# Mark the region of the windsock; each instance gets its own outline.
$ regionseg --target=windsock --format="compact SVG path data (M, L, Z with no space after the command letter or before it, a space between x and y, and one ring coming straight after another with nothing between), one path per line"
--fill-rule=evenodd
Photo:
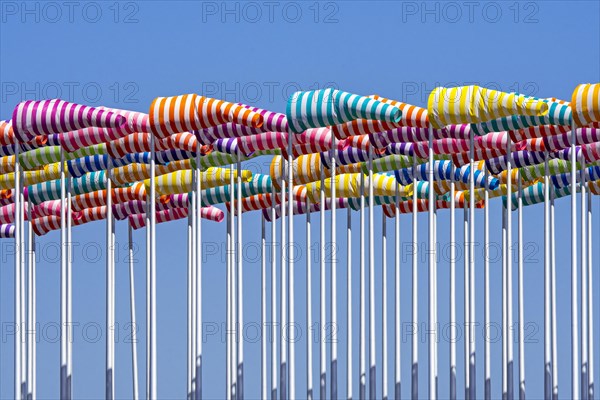
M522 95L505 93L472 85L450 88L438 87L431 92L428 101L428 114L430 122L434 128L441 128L446 125L470 123L474 124L493 120L514 115L535 116L545 116L548 112L548 106L547 102Z
M52 215L53 216L45 216L40 218L36 218L31 221L31 226L34 232L37 236L41 236L46 234L51 231L60 229L60 217Z
M541 138L547 136L551 136L559 134L569 132L571 128L567 126L553 125L541 125L539 126L535 126L523 129L515 130L508 131L510 137L513 142L518 142L526 139Z
M540 152L531 152L524 150L511 153L511 167L518 168L543 163L546 158L546 153ZM490 173L495 175L500 173L508 167L508 155L497 157L486 160L486 168Z
M38 204L45 201L60 199L60 179L49 181L25 187L26 198L34 204ZM105 189L107 181L105 171L99 171L90 173L78 178L66 178L71 180L71 190L72 194L77 195Z
M590 124L594 122L600 121L600 86L599 82L594 84L581 84L576 87L572 94L571 103L571 107L573 111L573 120L578 127L582 127Z
M159 176L156 179L156 191L158 195L162 195L188 192L192 190L192 170L181 170ZM202 187L208 188L225 185L229 183L231 172L229 169L217 168L210 168L201 173ZM242 170L242 181L249 182L252 178L252 172L248 170ZM149 192L150 182L149 178L144 181L147 193ZM234 171L234 176L237 180L238 172Z
M72 222L73 226L77 226L85 224L90 222L102 220L106 219L107 213L107 206L99 206L101 207L86 208L79 212L77 218L74 218Z
M63 202L60 200L49 200L51 201L46 201L34 206L33 211L34 218L37 218L50 215L59 216L61 215L61 210ZM81 216L79 212L75 212L71 211L71 215L73 219L78 218ZM70 212L67 208L66 213Z
M572 113L571 108L568 103L554 99L534 99L548 103L548 112L542 115L511 115L489 121L472 124L472 128L476 135L483 135L487 133L513 130L517 130L530 127L544 125L557 125L569 127L571 123Z
M553 185L557 188L562 188L570 185L572 181L570 172L568 173L563 173L551 176L551 181ZM585 182L600 180L600 166L592 166L587 168L583 171L585 178ZM576 176L576 182L579 183L581 179L581 170L578 170Z
M239 105L194 94L155 98L150 107L149 116L150 131L159 139L163 139L170 135L187 131L195 131L228 123L234 123L259 128L263 123L263 117L258 113Z
M335 89L325 89L309 91L300 91L292 94L287 103L286 114L290 130L294 133L299 133L311 128L338 125L356 119L366 119L397 123L401 120L402 112L399 108L375 99L348 93Z
M15 227L14 224L0 224L0 238L14 238L15 231Z
M369 134L369 139L375 148L386 148L390 143L407 142L419 142L423 141L425 142L429 140L429 128L405 127L405 126L382 132L378 132ZM433 135L434 139L440 139L448 137L446 128L441 129L433 129ZM468 127L468 125L464 125L463 126Z
M12 117L13 130L18 142L28 142L36 136L74 131L88 127L109 128L117 130L127 129L127 118L113 112L98 108L91 107L68 102L58 99L51 100L29 101L20 102L15 108Z

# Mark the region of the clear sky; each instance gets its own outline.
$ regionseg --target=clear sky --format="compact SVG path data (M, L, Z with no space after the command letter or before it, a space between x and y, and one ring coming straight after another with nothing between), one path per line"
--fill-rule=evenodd
M357 94L375 94L424 106L429 92L438 85L477 84L502 90L569 100L576 84L600 81L600 7L597 1L485 1L481 2L361 1L232 2L168 1L78 2L0 1L0 119L10 119L15 104L22 100L59 97L71 101L147 112L152 98L193 92L284 112L286 99L294 91L334 86ZM76 324L73 351L73 393L78 400L104 396L105 294L104 221L74 228L73 318ZM157 226L159 397L183 399L186 389L186 221ZM225 384L223 327L225 312L225 223L204 222L205 258L203 265L204 321L220 333L206 337L204 357L205 398L223 398ZM524 218L525 266L526 379L528 398L543 397L543 206L526 207ZM56 329L59 323L59 232L54 232L38 239L38 318L41 334L38 350L38 398L57 398L59 391L59 346ZM260 261L257 255L260 227L260 214L244 216L244 252L245 321L247 325L245 393L248 399L260 397L260 343L254 329L260 322ZM570 237L569 199L557 200L557 273L560 394L564 398L570 391ZM118 223L116 397L131 398L131 360L128 327L129 318L126 223ZM0 343L0 398L13 397L13 258L10 240L1 241L0 312L2 339ZM338 212L339 318L339 395L345 395L346 333L346 210ZM304 297L307 256L305 250L296 261L297 318L302 336L297 345L297 395L302 398L305 392L307 327ZM136 285L139 340L140 389L143 395L145 348L145 233L134 233L139 248L136 254ZM482 211L477 211L477 322L483 324L483 280ZM501 259L493 256L491 267L492 320L498 327L501 322ZM376 247L377 335L381 334L381 210L375 210ZM448 324L448 261L442 257L438 265L440 324ZM402 322L411 322L410 256L405 250L402 262ZM448 397L448 340L442 336L439 347L439 396ZM402 335L402 396L410 395L410 335ZM492 342L493 397L501 397L501 339ZM423 255L419 278L419 323L427 322L427 263ZM358 212L353 213L353 292L358 295ZM501 207L498 199L491 204L491 240L500 248ZM427 394L427 342L420 336L420 393ZM483 392L483 330L480 324L477 337L477 373L479 397ZM358 353L358 296L354 295L354 391L357 395ZM449 241L448 211L439 212L437 235L442 247ZM318 264L313 261L313 319L318 322ZM305 216L295 217L296 243L305 248ZM400 219L403 249L410 243L411 221L409 214ZM419 240L422 250L427 242L427 215L419 215ZM463 393L462 335L458 345L458 394ZM600 240L599 201L594 198L594 245ZM390 301L393 294L393 249L390 245L388 275ZM252 170L268 174L268 158L252 161ZM457 262L457 291L463 293L462 251ZM389 304L389 350L393 351L393 307ZM457 241L462 241L462 212L457 212ZM314 377L318 378L318 343L314 343ZM457 321L463 322L462 294L457 300ZM318 250L318 230L313 222L312 243ZM393 370L390 362L389 394L393 394ZM597 306L594 332L600 332ZM516 266L514 262L515 313L516 320ZM378 366L381 362L381 344L377 344ZM598 289L600 272L595 268L595 284ZM393 241L393 226L389 221L389 241ZM595 290L595 305L600 304L599 290ZM380 372L376 392L381 395ZM516 212L513 238L516 242Z

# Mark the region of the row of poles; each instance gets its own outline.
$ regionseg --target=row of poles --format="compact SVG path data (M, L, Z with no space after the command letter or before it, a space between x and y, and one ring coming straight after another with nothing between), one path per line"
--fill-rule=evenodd
M577 228L577 160L573 125L571 138L571 398L592 399L594 395L594 359L592 249L592 196L586 190L583 159L580 187L581 195L581 294L578 289ZM16 146L15 181L15 318L19 328L15 337L15 399L36 399L36 392L36 292L35 237L30 226L25 246L24 198L19 154L20 146ZM230 210L227 217L226 300L226 399L244 399L244 342L239 332L243 325L242 190L241 156L238 152L237 166L230 165ZM361 180L360 216L359 351L358 398L363 399L370 398L377 398L374 229L373 154L370 149L368 163L369 188L367 194L363 174ZM188 212L187 329L187 399L202 399L202 236L201 231L202 179L198 151ZM277 330L276 192L273 188L271 214L271 337L280 337L279 366L277 340L271 340L270 392L267 384L269 367L266 334L261 337L261 398L296 399L296 350L294 341L285 340L291 333ZM544 194L544 398L558 399L558 381L554 191L549 179L548 161L545 161ZM72 320L71 191L61 152L61 247L60 290L60 398L72 399ZM280 327L287 329L296 322L293 205L293 135L289 136L287 162L283 162L280 186L280 244ZM473 132L471 132L469 204L464 206L464 231L465 253L464 271L465 359L465 399L476 399L476 341L471 327L475 321L475 216ZM146 398L157 399L156 277L155 182L154 138L151 134L150 181L146 218ZM509 156L507 168L507 203L502 212L502 326L502 394L505 399L514 398L513 301L511 244L512 240L512 168ZM382 398L388 398L388 304L394 305L394 398L400 398L401 389L400 320L400 211L396 206L395 223L394 299L391 303L387 293L387 245L386 216L382 221L382 322ZM428 216L428 308L429 338L428 399L438 399L438 340L438 306L437 291L437 217L434 186L430 184ZM320 195L320 241L326 244L325 209L330 208L331 259L327 259L323 248L320 254L319 318L326 322L326 263L330 263L330 326L337 326L338 277L335 247L337 242L336 191L334 183L328 200L325 191L325 173L322 168ZM115 369L115 223L112 213L112 197L107 197L106 323L107 327L105 398L114 399ZM522 229L522 199L517 194L518 242L517 295L518 329L519 399L525 399L524 308ZM347 333L346 398L353 398L353 361L352 258L350 246L352 239L351 212L348 208L347 229ZM330 391L327 395L327 342L321 339L319 346L319 398L338 398L338 331L332 328L329 371ZM129 225L130 312L132 331L132 398L139 399L132 229ZM450 325L456 325L455 183L453 173L450 188ZM417 190L413 194L412 233L412 321L418 321ZM267 317L266 223L263 215L261 226L261 317L264 327ZM411 398L425 397L418 390L418 336L413 334L411 346ZM484 324L490 323L490 292L489 247L484 245ZM306 324L312 326L312 258L306 257ZM484 398L491 399L491 342L486 339L484 347ZM313 344L307 339L307 392L299 397L314 398ZM457 398L456 341L450 341L450 399ZM484 194L484 243L489 243L489 195L486 187ZM366 269L365 230L365 194L369 200L368 277ZM434 182L433 132L430 127L428 181ZM336 180L335 139L332 144L330 176L332 183ZM306 246L310 255L311 231L311 214L306 212ZM107 193L112 191L109 159ZM581 331L578 319L578 301L581 305ZM521 178L517 177L518 191L521 191ZM366 304L370 315L366 321Z

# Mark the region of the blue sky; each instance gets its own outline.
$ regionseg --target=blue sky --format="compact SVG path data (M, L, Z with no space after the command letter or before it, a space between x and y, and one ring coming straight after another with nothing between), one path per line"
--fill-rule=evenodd
M438 85L479 84L490 88L569 100L576 84L600 80L600 5L593 1L414 2L410 1L252 2L147 1L99 2L0 2L0 119L10 119L14 105L24 99L56 97L87 104L147 111L152 98L194 92L284 112L286 99L294 90L333 86L360 94L376 94L424 106L429 92ZM98 398L104 394L104 222L74 228L73 318L76 323L73 351L73 390L76 398ZM186 388L186 253L185 220L157 227L159 397L183 398ZM543 209L541 205L527 208L524 220L525 261L525 320L527 324L526 367L528 398L543 397ZM38 319L43 334L38 345L38 392L41 399L58 397L59 343L54 339L59 318L59 232L39 238L38 285ZM557 200L557 271L560 396L569 394L570 292L569 200ZM125 223L118 223L116 397L131 397L130 346L127 335L129 316ZM220 248L216 254L207 254L203 266L205 322L223 327L225 306L224 223L203 222L207 246ZM11 241L1 241L0 310L2 337L0 344L0 398L12 398L13 339L9 332L13 317L13 258L10 252ZM256 255L261 216L255 214L244 217L244 234L247 256L244 268L245 322L260 323L260 261ZM224 343L219 335L211 335L205 343L205 398L224 397ZM340 239L338 255L340 288L339 333L340 397L345 391L346 335L345 310L346 242ZM245 346L247 398L259 398L260 342L248 339ZM136 256L137 311L140 333L144 331L145 234L141 230L134 235L140 247ZM298 301L296 314L303 335L297 346L297 391L300 398L305 390L305 301ZM477 321L483 322L483 289L482 212L477 210ZM448 261L443 259L438 264L440 324L448 323ZM410 256L405 254L402 264L402 323L410 322ZM492 259L492 321L501 323L500 294L501 261ZM439 346L440 397L448 396L448 342L442 339ZM402 338L402 395L410 394L410 337ZM500 397L501 341L492 343L493 397ZM424 257L420 265L420 323L427 322L427 263ZM501 206L498 199L491 204L491 241L500 244ZM420 393L427 391L427 342L421 340ZM483 337L480 329L477 340L478 394L483 390ZM438 218L438 239L442 245L449 241L448 211L441 211ZM296 293L304 294L306 253L296 263ZM318 322L318 264L313 262L313 318ZM403 247L410 242L411 220L408 214L400 219ZM145 340L139 334L140 388L144 389ZM296 241L305 247L305 218L295 217ZM427 215L419 215L419 240L422 247L427 244ZM353 212L353 260L358 260L358 214ZM459 393L463 393L462 341L458 343ZM346 211L338 211L338 237L345 235ZM268 159L259 159L251 165L256 172L268 173ZM380 248L376 248L377 294L381 287ZM462 256L457 262L457 291L462 294ZM352 263L354 293L358 295L358 264ZM381 212L375 211L376 245L380 234ZM393 309L390 305L389 338L393 339ZM459 323L463 320L461 296L456 304ZM598 199L594 199L595 224L600 214ZM313 242L318 249L318 230L313 222ZM315 351L314 377L318 376L318 355ZM456 237L460 242L463 230L458 222ZM388 294L393 295L391 264ZM355 384L359 355L355 349ZM596 318L595 333L600 332L600 318ZM388 223L390 242L393 238L392 223ZM595 245L600 236L595 225ZM516 273L515 269L515 316L516 320ZM358 296L352 302L357 312ZM379 311L377 333L381 333ZM376 311L382 302L377 295ZM594 304L600 304L597 290ZM596 286L600 272L595 269ZM381 345L377 349L380 366Z

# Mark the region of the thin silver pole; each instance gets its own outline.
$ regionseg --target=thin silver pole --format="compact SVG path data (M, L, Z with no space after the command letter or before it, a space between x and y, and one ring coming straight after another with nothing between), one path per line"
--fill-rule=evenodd
M450 245L449 286L449 305L450 327L455 335L457 326L456 317L456 248L455 225L455 209L456 205L455 201L456 191L455 178L456 168L452 162L451 170L450 193ZM450 400L456 400L457 392L457 377L456 354L457 349L456 340L449 340L449 349L450 373L449 377L450 387ZM453 334L452 339L457 338Z
M37 359L36 342L37 337L36 334L36 265L35 242L35 236L33 230L33 225L31 222L33 218L33 207L31 202L28 202L28 219L29 223L28 236L28 247L29 251L28 256L28 287L27 291L28 295L28 320L27 353L28 360L27 369L27 400L35 400L37 396L36 389L36 363Z
M196 343L195 348L196 352L195 357L195 400L202 400L202 391L203 387L202 372L203 366L202 361L202 343L203 335L202 312L202 220L201 216L202 200L202 175L200 159L201 159L201 152L197 149L195 168L196 172L195 189L196 195L194 199L195 215L195 233L194 237L195 241L195 278L196 278L195 301L196 321L195 338Z
M263 214L261 217L261 326L266 332L267 310L266 287L266 235L265 218ZM263 334L261 337L261 399L268 399L267 388L267 335Z
M506 204L502 208L502 297L502 375L502 399L506 400L508 396L507 349L507 295L506 290L507 284L506 280L507 270L507 259L510 253L506 250L508 246L507 241L507 220L508 208L511 207L512 201L511 197L507 196Z
M394 399L399 400L401 397L401 320L401 285L400 262L401 258L400 243L400 211L399 204L400 200L399 193L399 187L396 183L395 194L395 262L394 271L395 269L394 304L395 320L394 335L395 341L394 348L395 352L394 363L395 378L394 383Z
M14 399L21 399L23 398L22 387L21 364L24 362L20 344L21 332L24 328L20 323L21 309L21 281L23 278L21 272L21 261L20 234L22 227L20 220L20 210L23 206L21 193L23 192L21 177L21 168L19 160L20 145L18 142L15 146L15 210L14 214L15 228L14 242L15 246L15 262L14 273L15 277L14 288L14 320L16 326L14 340ZM61 333L61 389L63 386L64 377L63 372L64 359L63 354L63 338ZM64 180L64 168L61 167L61 190L62 191ZM63 293L61 289L61 318L62 316L63 307L62 297ZM61 253L63 242L63 232L61 228ZM62 271L62 257L61 259L61 273ZM64 219L64 217L61 221L61 226Z
M552 356L551 360L552 364L552 379L552 400L558 400L558 364L557 341L557 329L556 306L556 274L555 251L556 247L555 242L555 228L554 199L555 191L553 185L550 188L550 221L551 243L551 328Z
M71 180L69 176L67 176L66 201L66 205L67 249L67 279L66 284L67 294L67 318L68 324L66 328L67 330L67 376L69 392L69 397L72 398L72 381L73 369L72 353L73 341L72 308L72 238L71 234L72 222L71 199L72 199L71 190ZM111 233L111 244L114 250L115 237L114 228L114 218ZM114 298L114 284L113 286L113 300ZM114 269L114 259L113 261L113 271Z
M434 162L433 153L433 129L430 125L429 130L429 163L427 172L429 185L428 213L429 221L429 230L428 234L429 244L428 248L429 256L429 326L428 330L429 350L429 399L433 400L437 399L437 370L436 365L437 343L437 327L436 314L437 305L435 300L436 286L436 269L435 216Z
M194 396L194 385L193 378L194 374L193 370L194 366L194 343L195 338L194 331L195 326L194 321L194 270L194 260L193 251L194 243L193 232L194 228L193 201L195 193L189 193L188 207L191 208L188 213L187 230L187 317L187 399L193 400Z
M106 356L105 395L106 399L114 399L114 385L115 329L115 298L114 294L115 276L113 239L112 196L111 197L112 187L111 175L112 165L112 161L110 156L108 159L107 171L108 175L107 180L107 204L106 231L106 247L107 251L106 266L106 329L107 333L106 340Z
M330 291L331 301L330 303L331 323L331 400L337 400L337 328L338 324L337 319L337 262L336 217L336 160L335 155L336 143L335 136L332 134L331 163L331 205L330 209L331 221L331 278L330 283L331 287Z
M372 148L369 148L368 168L369 172L369 356L370 360L369 377L369 396L370 400L376 399L376 357L375 308L375 268L374 245L374 227L375 223L374 218L374 190L372 164L373 155Z
M570 137L571 143L571 238L571 377L572 381L571 394L571 400L578 400L580 395L579 386L579 366L578 347L579 349L578 338L579 334L578 329L578 290L577 261L577 232L576 189L577 185L576 178L576 138L575 134L576 128L574 121L572 124Z
M587 213L588 217L587 226L587 248L588 254L587 258L588 278L587 282L588 284L587 296L589 321L588 322L588 336L589 344L588 349L589 353L588 362L588 374L589 378L588 383L588 399L593 400L594 398L594 325L593 298L594 294L593 287L593 265L592 260L593 252L592 237L593 230L592 197L592 193L588 190L587 207Z
M243 329L244 325L243 276L243 259L242 254L243 250L242 223L243 218L242 209L242 179L241 154L238 149L237 158L237 183L236 187L237 195L237 201L236 206L237 212L237 235L235 249L237 269L237 324L236 328L237 346L237 382L236 391L238 400L244 400L244 346Z
M366 273L365 256L366 252L365 241L365 174L361 172L360 177L360 220L359 245L360 251L359 258L359 296L360 300L359 311L359 400L366 400Z
M306 206L307 210L306 215L306 325L309 330L312 325L312 280L311 245L311 222L310 201L307 197ZM313 341L309 334L307 338L306 358L307 362L307 387L306 398L309 400L313 400L313 372L312 368L313 362Z
M464 309L465 331L464 353L465 371L465 399L476 400L470 398L471 393L470 386L471 381L470 376L470 361L469 354L471 338L470 320L470 291L469 268L469 259L470 255L469 246L469 239L468 206L466 200L463 205L463 235L465 252L464 250Z
M150 297L150 385L150 400L157 399L158 395L157 390L157 333L156 286L156 204L155 200L156 196L156 184L155 180L156 176L155 165L155 139L154 135L150 135L150 146L151 150L150 169L150 178L151 182L150 189L150 236L151 242L150 253L151 257L150 270L150 282L151 286Z
M470 377L470 382L469 386L471 399L477 399L476 382L476 335L474 331L476 319L475 272L475 196L470 196L469 204L470 222L469 227L470 231L469 238L469 249L470 253L469 258L469 299L470 303L469 308L469 320L470 324L467 328L471 331L470 338L470 357L469 361ZM474 155L474 132L471 128L470 133L470 177L469 181L470 193L474 193L475 188L474 183L475 180L474 175L475 168Z
M381 290L382 306L381 310L382 314L382 356L382 399L388 399L388 344L387 323L388 325L387 316L387 231L386 220L387 218L383 212L382 214L382 292Z
M288 234L287 253L288 261L287 265L288 269L288 297L289 313L287 332L286 337L288 341L289 381L289 385L288 398L292 400L296 399L295 341L291 335L295 330L295 288L294 249L294 227L293 220L294 214L293 203L293 191L294 187L293 182L293 144L294 134L290 134L288 138L288 165L287 169L288 189Z
M150 343L151 339L150 334L150 321L151 317L150 308L150 300L151 284L150 280L151 276L150 272L151 268L151 243L150 214L150 204L151 202L149 193L146 197L146 214L145 218L146 236L146 311L146 366L146 398L150 399L150 358L151 348Z
M67 327L69 322L68 318L67 303L67 253L66 220L66 207L64 207L66 199L66 176L64 151L61 147L61 163L60 167L61 185L61 200L62 204L61 209L61 269L60 288L61 326L61 380L60 391L62 399L70 399L71 393L68 372L68 350L67 341L69 340ZM107 227L107 244L109 233Z
M132 362L133 393L132 399L135 400L139 399L138 384L138 376L137 353L137 328L135 304L135 289L134 260L133 237L132 226L128 223L128 251L130 290L130 308L131 340Z
M231 302L231 350L230 354L231 358L231 379L230 394L232 400L237 400L237 364L237 349L238 331L237 296L236 251L235 209L235 168L233 163L230 167L230 229L231 234L230 239L230 247L228 257L230 258L231 284L231 290L230 294Z
M320 255L320 310L319 333L318 337L320 342L320 399L326 399L326 359L327 357L326 342L324 335L326 324L326 280L325 255L326 251L325 224L325 175L324 168L322 165L320 178L321 182L320 191L320 239L321 243L319 257Z
M512 209L510 201L512 198L512 165L511 140L507 142L508 163L507 168L508 173L507 182L507 197L509 200L507 211L507 334L507 356L508 400L514 399L514 382L513 373L514 369L513 356L513 316L512 263Z
M272 186L271 199L272 202L270 211L271 213L271 247L270 251L271 261L271 342L271 400L277 400L277 369L277 328L276 324L277 320L277 270L276 247L276 190L274 185Z
M589 321L587 297L588 282L587 269L587 242L586 238L587 230L587 188L585 175L586 163L583 155L580 162L581 166L580 190L581 192L580 198L581 204L581 270L581 292L580 296L581 306L581 394L581 400L587 400L589 387L588 371L588 321ZM571 195L577 195L574 191Z
M232 399L233 376L232 375L232 349L233 345L232 334L233 325L232 310L232 285L231 250L231 229L232 209L233 205L232 203L228 212L227 211L226 254L226 385L225 398L228 400Z
M518 239L517 243L518 249L518 333L519 347L518 351L519 365L519 400L525 400L525 352L524 327L525 323L524 306L523 257L523 215L522 192L522 179L519 171L518 180Z
M489 199L489 191L488 178L489 174L487 169L484 165L485 177L485 183L484 200L485 204L484 213L484 325L486 333L484 343L484 373L485 377L484 388L484 396L485 400L491 400L491 340L486 336L491 323L490 320L490 258L489 243L489 208L490 204Z
M352 210L349 206L347 209L347 348L346 378L347 380L346 390L347 394L346 399L351 400L353 397L353 378L352 374L353 364L353 310L352 303L353 299L352 282L352 216L351 214Z
M412 302L412 334L411 353L412 357L411 372L411 400L418 400L418 347L419 343L418 332L418 247L418 202L417 191L413 189L413 194L412 199L413 203L412 218ZM417 156L413 155L413 183L416 188L417 182L416 178Z
M288 343L285 336L288 326L288 307L287 302L288 296L287 253L287 245L286 237L287 233L286 226L286 175L288 166L287 162L283 161L282 177L281 184L281 215L280 219L281 223L281 275L280 286L281 322L280 339L281 343L280 354L280 400L287 400L287 375L288 377L287 369Z
M197 338L199 334L197 317L198 313L196 300L198 288L197 283L197 255L198 250L196 244L197 225L200 214L196 214L197 193L193 188L188 197L188 215L191 220L191 226L189 242L191 246L191 257L189 267L191 271L190 276L191 295L189 300L191 312L191 331L189 359L190 373L190 390L188 394L191 399L194 400L196 396L197 385L196 374ZM196 170L192 170L192 187L195 188L196 182L200 177Z
M552 373L552 358L551 337L552 333L551 329L551 306L550 302L551 288L551 260L550 253L551 249L550 236L551 231L550 226L550 188L549 167L547 157L544 163L544 395L546 399L551 398L553 378Z

